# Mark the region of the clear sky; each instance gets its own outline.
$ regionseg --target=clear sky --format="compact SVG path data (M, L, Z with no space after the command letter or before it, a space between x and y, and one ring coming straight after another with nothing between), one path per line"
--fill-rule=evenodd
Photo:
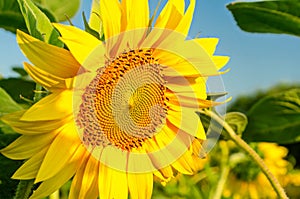
M196 10L191 30L190 31L190 36L193 37L200 33L200 37L218 37L220 40L216 54L231 56L231 60L226 68L231 68L231 71L223 76L225 87L229 94L234 97L240 94L246 94L260 88L264 89L280 82L300 82L300 37L284 35L268 34L256 34L244 32L238 28L230 12L226 8L226 4L233 2L229 0L197 0ZM15 65L20 65L26 59L20 51L16 43L14 34L0 30L0 57L1 61L0 70L0 74L5 77L9 77L14 75L10 68ZM77 15L72 20L75 25L81 27L83 23L81 17L82 11L85 11L87 17L90 9L91 0L82 0L81 8ZM153 8L158 0L151 0L150 8Z

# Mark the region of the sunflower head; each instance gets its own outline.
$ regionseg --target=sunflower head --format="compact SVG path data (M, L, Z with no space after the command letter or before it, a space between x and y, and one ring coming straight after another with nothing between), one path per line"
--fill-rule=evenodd
M76 78L73 97L73 111L80 138L88 150L93 154L95 158L118 170L131 169L125 164L122 157L129 152L136 162L143 163L141 167L132 167L131 172L144 172L153 171L165 167L175 161L190 148L194 138L205 140L206 136L200 121L197 117L195 110L215 105L211 102L206 100L206 80L208 76L218 74L217 68L205 49L194 40L186 41L186 36L173 30L154 28L149 32L149 28L139 29L126 31L110 38L96 47L82 64L82 68ZM106 147L111 148L117 155L110 158L115 160L110 163L101 158L101 149ZM158 147L157 140L162 139L163 134L168 135ZM155 166L149 161L149 157L156 160Z

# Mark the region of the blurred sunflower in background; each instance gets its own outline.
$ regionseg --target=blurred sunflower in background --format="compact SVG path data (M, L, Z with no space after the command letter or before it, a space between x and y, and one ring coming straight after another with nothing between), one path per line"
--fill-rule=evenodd
M188 31L193 18L195 0L191 0L185 11L185 0L169 0L159 14L155 23L149 16L148 0L101 0L100 2L94 1L90 21L91 27L99 34L99 38L72 26L54 24L67 48L59 48L40 41L21 31L17 31L17 41L22 51L32 63L24 63L24 67L32 79L44 87L50 93L27 110L6 115L0 118L22 136L1 151L8 158L27 161L14 173L13 178L24 180L33 179L38 186L30 198L42 198L51 194L73 177L69 198L129 198L151 198L154 177L166 184L176 173L193 174L199 169L201 147L202 141L206 139L205 131L195 111L219 104L206 99L206 81L208 76L219 75L219 71L228 61L229 57L213 55L219 39L213 38L198 38L187 40Z
M231 151L234 151L231 156L229 160L233 165L224 188L223 195L226 198L242 199L247 198L255 199L264 198L277 198L277 195L270 183L266 177L259 168L250 158L246 156L242 153L234 150L236 149L233 144L230 144ZM291 165L285 158L286 158L288 151L285 147L279 146L274 143L267 143L263 142L259 143L253 144L253 146L264 161L270 170L283 186L285 186L289 183L286 180L286 178L290 169Z

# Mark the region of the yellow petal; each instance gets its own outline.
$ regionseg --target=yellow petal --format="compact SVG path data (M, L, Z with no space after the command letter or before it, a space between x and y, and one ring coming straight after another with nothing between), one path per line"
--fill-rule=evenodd
M156 168L148 154L146 151L146 147L143 146L143 148L136 149L132 149L128 156L127 166L126 171L129 173L140 173L152 171L157 169Z
M99 175L99 190L100 198L109 199L114 199L112 198L121 199L127 199L128 197L128 189L127 178L126 173L113 169L103 164L100 164Z
M45 147L41 150L35 154L28 160L13 174L12 179L14 179L27 180L36 178L38 172L41 164L42 164L43 158L45 155L49 147Z
M180 158L173 163L172 166L181 173L191 175L193 174L195 170L193 166L194 164L194 162L192 156L188 150L187 152L183 154Z
M175 29L181 20L183 16L184 10L184 1L182 0L169 0L158 17L154 26L154 27L158 28L162 28Z
M74 161L69 164L63 169L59 171L56 175L49 179L45 181L40 184L36 191L35 190L29 199L39 199L48 196L57 190L63 185L73 176L77 169L80 163L80 161Z
M67 78L74 77L77 73L79 69L80 65L75 59L70 52L62 48L50 45L34 38L27 34L21 31L17 30L17 41L21 49L26 56L35 66L40 68L40 69L58 77Z
M24 114L21 119L22 120L27 121L31 121L50 120L63 119L72 114L72 102L73 92L70 90L65 90L61 92L55 92L45 97L35 104L28 109Z
M149 21L149 11L148 0L141 0L137 1L131 0L123 0L121 3L122 16L121 19L121 27L120 32L123 32L116 38L111 38L108 40L106 42L107 49L113 49L109 53L110 57L113 58L117 56L125 50L123 49L128 49L128 45L132 49L140 48L139 44L144 40L148 31Z
M77 129L74 123L70 123L63 127L59 133L51 144L41 166L35 181L38 182L46 180L52 177L58 173L70 160L74 155L78 149L81 143L80 139L77 133Z
M79 198L80 190L82 183L82 179L84 174L85 166L89 158L90 154L85 153L82 157L82 161L80 166L76 172L76 173L73 178L70 190L69 197L70 198Z
M48 133L56 130L62 126L66 121L71 120L68 117L62 120L42 121L23 121L19 119L25 114L26 110L22 110L24 111L20 111L9 114L7 114L1 117L1 120L10 126L17 132L26 135L35 135L39 134Z
M165 130L165 128L168 128L167 125L158 133L157 133L153 139L147 141L144 145L145 148L153 166L156 170L159 168L163 168L169 165L181 155L176 152L180 151L182 145L178 144L177 144L175 136L175 132L171 130ZM176 148L180 150L174 150L172 150ZM144 163L139 163L142 164Z
M184 79L178 82L180 83L185 81L185 83L180 84L167 82L166 87L172 91L174 95L178 97L178 101L180 102L181 98L181 96L185 98L187 97L190 98L194 98L195 105L197 105L198 101L195 99L203 99L203 100L207 98L206 91L206 81L205 79L201 77L194 80L194 82L191 82L191 83L183 77L182 78ZM178 79L180 78L175 78Z
M192 151L195 156L200 157L204 156L205 151L204 150L202 146L202 144L203 140L198 139L194 139L191 148L192 146Z
M225 102L216 102L208 100L201 99L197 99L197 95L201 97L202 93L183 93L177 94L166 92L166 96L170 100L165 103L173 110L180 111L181 107L188 108L198 109L203 108L207 108L223 104L224 103L230 100L230 99L225 101Z
M59 31L62 36L60 39L67 45L71 52L78 62L82 65L91 52L99 45L101 44L101 41L96 38L88 33L84 31L73 26L69 26L61 24L53 24L54 27Z
M102 31L103 26L101 18L100 7L100 1L98 0L93 0L92 2L92 6L90 14L89 23L89 24L91 28L99 33L103 31L103 29ZM101 34L100 36L102 36Z
M167 121L165 126L163 127L161 131L156 134L152 139L147 141L144 146L148 153L147 153L152 163L156 169L164 168L168 166L173 162L179 158L189 147L191 143L193 137L181 131L173 125L168 121Z
M168 167L158 169L157 171L154 171L154 175L158 177L161 180L167 182L173 177L174 177L173 175L173 171L171 167L172 166L166 166Z
M100 0L100 11L102 15L101 16L103 21L104 33L106 39L108 39L120 33L121 31L121 6L119 1L117 0L108 0L110 1L104 0Z
M154 49L153 54L152 52L153 57L154 57L159 60L162 58L171 58L164 56L164 54L161 55L160 52L163 51L174 44L174 41L176 41L176 45L178 42L177 42L180 38L183 42L184 38L182 36L181 38L175 37L179 34L174 33L174 31L167 29L157 28L153 28L147 36L141 43L140 48L150 48ZM171 54L168 50L168 55Z
M197 38L192 40L195 40L192 42L196 42L202 46L206 51L209 55L213 55L215 51L217 45L219 41L219 39L217 38Z
M173 129L168 126L169 122L168 124L169 121L166 121L166 123L163 127L161 131L160 131L156 134L154 136L152 140L155 140L158 146L158 148L162 148L168 145L172 142L173 142L177 134L177 129ZM156 146L154 144L150 143L151 144L153 149L156 149Z
M171 77L186 76L190 77L191 76L199 76L201 75L201 71L196 69L198 68L197 67L191 63L190 63L185 60L179 60L177 56L165 55L163 55L165 53L161 53L163 54L158 56L157 56L161 64L165 66L163 70L164 75L168 78ZM209 62L204 63L204 62L200 65L204 66L205 64L209 64Z
M140 1L132 0L123 0L122 2L123 8L125 11L127 19L127 26L126 30L128 30L142 28L148 27L149 23L149 9L148 0L138 0Z
M216 69L208 55L204 55L206 56L202 56L202 60L198 62L190 62L182 61L175 63L171 63L167 61L169 63L165 66L169 66L163 69L163 72L166 77L189 76L187 77L194 76L200 76L198 75L204 76L208 76L218 74ZM165 62L166 60L162 58L161 62Z
M105 66L107 58L106 57L106 49L102 46L104 45L100 44L93 49L88 55L87 59L84 61L83 65L84 69L82 70L86 73L82 73L76 77L78 81L76 83L78 84L79 79L82 79L82 81L89 82L92 80L90 79L84 79L80 76L82 76L82 74L86 74L88 72L95 72L100 68Z
M173 3L173 4L179 12L179 13L183 15L184 14L185 6L185 1L183 0L171 0L169 1Z
M30 158L31 157L49 144L53 139L56 134L54 133L49 133L47 134L37 135L33 136L23 135L21 136L5 148L0 151L3 155L11 159L19 160L26 159Z
M128 152L126 151L121 150L118 148L114 146L107 146L99 153L101 153L101 157L95 153L98 151L94 152L94 156L96 157L100 157L100 159L101 163L107 165L107 166L117 170L124 171L126 170L127 166Z
M72 183L70 188L69 197L71 199L75 198L79 198L80 190L82 183L82 181L86 165L89 158L91 154L86 150L82 153L81 161L79 166L77 170L76 169L76 174L74 176L72 180Z
M176 28L175 30L187 36L188 34L188 32L190 28L193 17L195 6L196 3L195 0L190 0L190 2L189 7L188 7L186 12L182 18L180 22Z
M219 71L221 68L222 68L229 62L230 58L231 57L225 56L213 56L212 59L216 66Z
M63 78L60 78L42 70L25 62L24 64L24 68L26 71L34 81L40 84L44 87L48 89L55 88L59 88L64 89L67 87Z
M150 199L152 194L153 186L153 174L151 173L144 173L140 174L128 173L128 185L130 193L132 199Z
M196 83L196 79L200 77L198 76L176 76L178 77L173 77L165 78L165 79L167 82L167 84L173 84L183 86L188 86L192 85Z
M153 52L154 56L158 59L160 64L164 66L163 71L164 75L168 77L185 76L195 76L199 75L204 76L214 75L218 74L217 69L211 58L205 50L200 45L193 41L185 42L181 40L183 37L175 33L171 33L165 37L167 38L164 38L157 48L164 49L168 49L168 51L164 50L156 50ZM169 40L173 38L173 41Z
M30 198L31 199L38 199L43 198L49 195L55 191L68 181L74 174L82 163L83 157L86 151L85 147L81 145L73 156L68 162L68 164L56 174L56 175L49 179L41 183L37 190L35 191L34 192Z
M98 183L99 161L97 160L91 155L88 160L85 167L84 174L83 173L80 189L79 198L88 198L90 199L97 198L99 194L98 193Z
M206 134L200 119L198 115L196 114L194 109L187 108L181 107L182 108L178 111L169 110L168 113L167 120L169 120L173 125L187 133L200 139L206 139Z

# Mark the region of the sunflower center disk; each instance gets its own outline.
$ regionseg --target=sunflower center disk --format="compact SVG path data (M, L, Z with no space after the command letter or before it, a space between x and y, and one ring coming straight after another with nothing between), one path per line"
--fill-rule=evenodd
M113 145L123 150L128 150L141 147L144 141L152 137L161 127L165 121L167 110L165 93L166 87L164 86L165 82L161 72L162 68L153 57L151 48L146 50L133 50L123 53L102 68L98 69L97 75L86 88L82 98L82 102L77 120L78 125L83 129L83 140L86 145L99 146Z

